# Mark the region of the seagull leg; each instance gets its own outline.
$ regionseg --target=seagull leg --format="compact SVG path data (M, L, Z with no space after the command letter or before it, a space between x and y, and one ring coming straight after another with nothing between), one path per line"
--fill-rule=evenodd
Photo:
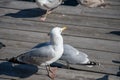
M45 14L40 18L41 21L45 21L47 17L51 12L52 14L52 11L51 10L47 10Z
M54 80L55 76L56 76L55 73L57 69L54 68L52 69L49 64L47 67L46 65L46 69L48 73L48 76L53 80Z
M49 66L49 71L55 75L56 77L55 73L56 75L57 67L50 67L50 64Z
M51 68L49 64L49 70L51 75L52 73L53 80L56 76L57 67L52 68L52 66Z

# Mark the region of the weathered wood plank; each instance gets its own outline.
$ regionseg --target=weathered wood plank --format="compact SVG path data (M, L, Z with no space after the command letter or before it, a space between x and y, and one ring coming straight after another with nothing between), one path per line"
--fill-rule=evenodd
M120 20L114 19L110 19L98 18L94 17L82 16L66 15L62 17L62 15L60 14L53 14L49 15L46 22L54 23L67 24L79 26L95 27L102 28L107 28L120 29L119 24L120 26ZM11 18L9 17L15 18L19 19L17 20L22 19L27 20L40 21L38 17L39 15L40 17L39 12L38 10L31 9L33 10L30 9L21 11L17 10L9 9L0 8L1 12L0 13L1 16L5 16Z
M76 47L83 48L91 49L96 50L107 51L119 53L120 51L120 42L112 41L105 40L93 39L80 37L70 36L65 35L64 38L64 42L72 45ZM24 31L16 30L4 29L0 29L0 38L15 40L29 42L39 42L48 41L49 39L49 38L46 33L34 32Z
M80 15L85 16L89 16L102 17L111 18L115 18L120 19L120 14L118 10L103 9L98 8L96 9L92 8L88 8L84 7L85 8L81 7L79 8L67 6L62 6L58 7L55 11L55 12L65 14ZM3 2L0 6L3 7L5 7L17 9L26 9L35 8L38 6L34 3L30 2L24 2L24 3L20 1L11 1L7 3L7 4ZM20 4L22 5L19 5Z
M74 65L70 65L77 70L70 71L72 70L62 69L58 70L57 77L56 79L59 80L102 80L102 79L109 80L119 80L120 78L112 75L120 75L119 64L120 57L119 52L120 44L119 39L120 41L119 35L109 34L115 31L119 31L120 29L119 24L120 26L120 14L119 7L120 5L119 0L107 0L107 1L112 3L112 5L106 9L94 8L79 7L79 6L75 7L67 6L60 6L60 7L56 9L54 13L48 16L48 18L46 22L39 22L38 16L40 11L36 9L33 9L37 7L35 3L17 1L9 0L1 0L0 3L0 17L1 15L0 22L0 41L6 44L8 46L7 47L0 50L0 58L10 57L19 55L19 54L23 53L27 50L31 49L36 44L40 42L46 41L50 38L46 36L46 33L48 33L50 28L55 25L61 26L65 25L64 24L70 28L64 33L64 37L65 43L68 43L72 45L82 51L88 54L91 60L93 61L100 62L102 66L96 66L92 68L88 68L83 66ZM2 80L9 80L13 79L24 80L30 80L34 79L39 80L37 79L47 80L50 78L46 77L46 70L41 71L43 70L35 71L38 69L33 69L33 72L31 76L31 69L27 67L19 66L20 65L11 66L11 64L2 62L1 61L0 66L0 78ZM23 78L21 77L24 77L27 72L29 73L27 77ZM64 66L65 64L66 63L60 61ZM65 14L62 17L61 14ZM20 4L22 5L17 5Z
M120 41L120 38L118 33L117 35L117 30L119 33L119 30L117 29L112 29L106 28L108 29L103 28L105 29L101 28L98 28L83 26L67 25L65 25L68 27L67 31L64 32L65 35L73 36L86 37L90 38L105 39L111 40L115 41L113 40L118 41ZM48 32L48 29L52 28L52 26L65 26L64 24L51 23L37 22L22 20L17 19L17 23L15 18L13 19L5 18L1 18L0 21L0 28L14 29L27 31L40 32Z
M111 18L113 18L119 19L119 17L117 16L120 16L120 13L117 9L116 11L110 10L106 12L104 11L107 9L103 9L103 13L101 10L97 9L96 10L88 8L84 8L83 11L83 13L81 14L88 16L93 16L93 15L97 17ZM115 13L116 13L116 14L115 15ZM118 17L118 18L117 18L117 17Z

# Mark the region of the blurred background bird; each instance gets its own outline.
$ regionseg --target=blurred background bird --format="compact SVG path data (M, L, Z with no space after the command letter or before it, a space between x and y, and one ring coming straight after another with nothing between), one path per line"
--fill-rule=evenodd
M44 10L46 10L46 12L40 19L41 21L45 21L48 14L50 14L52 11L53 10L59 6L59 4L60 6L63 0L36 0L36 5L37 3L38 7Z
M109 3L105 3L105 1L103 0L77 0L78 2L79 3L85 6L93 8L94 7L99 7L103 8L107 6L108 4L109 6Z

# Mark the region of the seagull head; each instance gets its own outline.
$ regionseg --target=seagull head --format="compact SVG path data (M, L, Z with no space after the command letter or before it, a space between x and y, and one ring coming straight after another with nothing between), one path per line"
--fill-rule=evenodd
M68 28L66 27L61 28L59 27L55 27L50 31L51 32L47 34L50 35L57 35L58 34L59 35L66 29Z
M65 27L61 28L59 27L55 27L50 31L49 36L50 34L50 42L54 45L62 45L63 47L63 38L61 34L62 32L63 31L67 28Z

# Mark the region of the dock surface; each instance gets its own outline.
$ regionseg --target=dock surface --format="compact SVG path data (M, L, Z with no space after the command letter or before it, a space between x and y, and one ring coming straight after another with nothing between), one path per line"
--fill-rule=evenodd
M69 28L64 32L63 33L64 43L69 44L73 46L79 50L86 53L89 57L91 61L94 61L100 63L100 66L95 66L91 68L81 65L72 65L71 63L71 69L68 69L64 67L59 68L55 80L120 80L120 0L105 0L106 3L110 3L110 5L105 8L90 8L80 5L73 6L69 5L62 5L55 9L54 12L47 17L46 21L43 22L39 20L42 12L44 12L40 10L34 2L21 1L15 0L0 0L0 42L4 43L7 46L1 49L0 50L0 59L9 58L16 56L25 52L29 50L33 47L38 44L49 40L49 36L47 36L47 34L52 27L56 26L60 26L58 27L66 26ZM13 65L12 63L3 61L0 61L0 80L50 80L45 69L39 69L35 66L31 65L25 65L17 64ZM58 63L65 66L66 65L64 61L59 61L56 63Z

